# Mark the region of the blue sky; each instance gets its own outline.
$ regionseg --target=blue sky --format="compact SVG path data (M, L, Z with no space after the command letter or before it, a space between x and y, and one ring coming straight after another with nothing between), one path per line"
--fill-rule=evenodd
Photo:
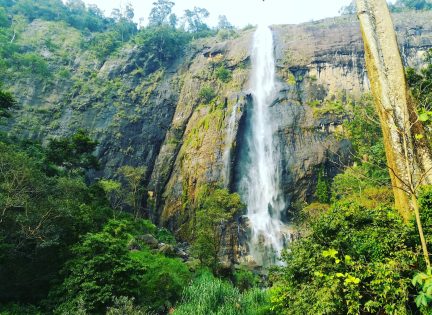
M338 12L341 7L350 3L350 0L243 0L174 0L175 4L174 11L177 15L181 16L184 10L193 8L194 6L203 7L210 11L210 17L208 21L210 25L216 25L218 15L226 15L231 23L240 27L250 24L256 24L260 22L271 24L292 24L310 21L338 15ZM144 23L147 23L147 18L152 6L153 0L85 0L86 3L92 3L97 5L104 10L106 14L110 13L112 9L128 2L134 6L137 18L144 17Z

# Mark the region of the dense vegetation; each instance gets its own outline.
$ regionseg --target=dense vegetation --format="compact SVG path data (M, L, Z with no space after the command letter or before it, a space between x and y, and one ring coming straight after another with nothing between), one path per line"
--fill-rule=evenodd
M267 276L242 268L224 269L219 259L222 239L221 227L233 221L244 209L239 195L213 185L201 186L194 201L195 226L190 227L190 244L180 244L169 230L156 226L146 218L145 208L148 194L144 185L147 168L124 165L112 177L90 181L86 175L100 166L94 154L97 144L86 130L78 130L69 137L53 137L43 144L11 134L0 134L0 314L221 314L263 315L268 314L432 314L432 271L426 268L420 248L415 221L404 222L394 208L383 143L370 96L356 100L350 100L349 109L344 102L334 101L331 105L348 116L342 137L349 138L353 146L353 165L348 167L331 182L322 167L318 171L315 202L300 208L296 225L302 236L291 243L283 255L284 265L272 268ZM118 53L126 45L141 46L137 60L140 74L145 77L169 68L194 39L217 33L204 22L209 12L202 8L188 9L180 19L172 13L173 1L157 0L149 16L149 26L139 28L135 25L133 8L128 6L123 10L114 10L108 18L95 6L86 6L81 0L0 0L0 81L35 77L45 84L71 76L73 62L68 54L73 49L88 53L92 65L101 65L110 55ZM406 69L414 100L419 104L419 119L430 128L431 113L432 51L426 58L427 66L420 71ZM38 20L48 21L49 31L58 35L65 26L73 30L71 41L77 47L58 45L64 38L44 39L44 48L62 57L48 61L37 43L22 37L23 29ZM427 243L432 245L432 187L422 187L419 199ZM19 97L0 85L0 122L5 125L12 119ZM422 10L431 9L429 1L398 0L393 10L411 9ZM72 89L90 89L97 80L96 75L83 72ZM214 72L218 81L226 83L232 79L232 72L224 65L218 65ZM213 87L206 85L198 92L201 103L211 103L216 96ZM233 26L221 16L217 30L223 38L233 31Z

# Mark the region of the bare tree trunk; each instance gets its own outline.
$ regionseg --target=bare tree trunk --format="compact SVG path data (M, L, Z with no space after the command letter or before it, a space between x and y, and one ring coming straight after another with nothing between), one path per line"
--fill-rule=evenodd
M365 49L366 64L372 92L380 119L383 133L386 155L395 198L395 206L406 221L414 211L410 196L417 192L411 191L411 187L417 187L422 184L432 184L432 156L427 144L422 124L418 120L415 105L409 91L406 81L404 69L392 20L385 0L356 0L358 13ZM410 167L406 167L408 159Z

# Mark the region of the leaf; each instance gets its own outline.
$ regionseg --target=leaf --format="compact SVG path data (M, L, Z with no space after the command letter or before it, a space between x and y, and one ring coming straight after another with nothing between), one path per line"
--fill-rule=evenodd
M416 297L415 302L418 307L423 306L427 306L427 299L426 295L422 292Z
M315 270L314 275L317 277L323 277L324 275L322 272L316 271Z
M418 117L419 121L424 122L428 121L429 117L427 113L423 112L425 113L421 113Z
M415 137L416 140L420 140L423 139L424 136L421 134L416 134Z
M326 250L322 252L323 257L330 257L335 258L338 253L339 252L334 249L328 249L330 250Z

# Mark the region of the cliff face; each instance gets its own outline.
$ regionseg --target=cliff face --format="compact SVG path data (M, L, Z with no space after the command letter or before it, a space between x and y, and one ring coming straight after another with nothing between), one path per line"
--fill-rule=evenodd
M147 166L147 186L154 194L156 207L148 210L151 217L187 238L187 233L183 226L188 223L197 189L203 185L214 184L235 190L237 180L242 176L242 143L247 135L251 106L251 100L248 82L250 74L250 56L253 30L247 30L230 40L206 39L197 41L167 69L148 74L143 72L140 58L141 48L137 46L126 46L116 55L101 64L85 53L75 50L73 41L69 41L67 61L73 71L51 79L48 84L24 78L10 83L23 107L16 115L17 119L8 126L8 130L44 140L50 135L66 136L79 128L87 128L100 143L97 152L103 167L101 171L90 175L94 178L101 176L113 176L120 165ZM323 168L330 179L339 171L333 159L348 164L350 143L339 136L346 114L343 109L348 99L359 97L369 89L359 26L356 17L341 17L298 25L274 26L279 92L271 110L273 119L280 127L275 131L279 139L283 166L283 188L290 209L295 201L313 199L318 172ZM395 15L395 22L405 62L412 67L422 64L422 52L432 47L432 12L411 12ZM35 20L24 33L23 42L27 38L67 35L78 44L80 35L65 26L53 31L52 23ZM41 45L28 48L40 51L52 65L60 58ZM229 71L230 77L223 79L217 71L221 67ZM202 91L213 94L207 98ZM227 227L231 234L237 232ZM237 246L233 240L230 247Z

